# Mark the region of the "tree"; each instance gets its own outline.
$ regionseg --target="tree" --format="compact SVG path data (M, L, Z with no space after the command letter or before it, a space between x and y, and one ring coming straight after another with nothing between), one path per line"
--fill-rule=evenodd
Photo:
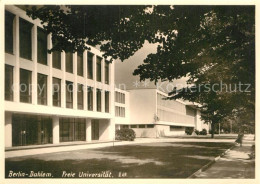
M87 44L94 46L100 45L105 57L111 56L111 59L119 59L124 60L128 58L141 48L146 40L150 43L158 43L157 53L148 55L143 64L134 71L134 75L139 75L141 80L149 79L155 83L161 80L170 81L184 77L188 77L188 87L172 91L168 94L173 95L170 99L180 98L201 104L202 118L207 122L212 123L212 128L227 117L242 116L248 114L254 114L255 108L255 37L254 6L45 6L37 7L29 7L26 13L34 19L39 18L43 22L45 31L52 33L52 37L55 42L54 47L49 51L58 50L73 51L88 49ZM235 86L241 90L233 90Z

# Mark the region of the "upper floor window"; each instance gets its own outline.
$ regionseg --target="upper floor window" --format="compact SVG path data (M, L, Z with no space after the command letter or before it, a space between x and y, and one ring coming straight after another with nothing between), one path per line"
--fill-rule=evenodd
M53 98L53 106L55 106L60 107L61 105L61 79L55 78L53 78L53 85L52 83L53 87L53 92L52 90Z
M32 30L33 24L29 23L30 22L23 20L25 19L20 18L19 21L19 43L20 53L20 57L31 60L32 58Z
M77 75L81 76L85 76L83 74L84 69L83 71L84 68L83 65L83 52L77 52Z
M107 61L105 61L105 84L109 84L109 62Z
M66 107L69 108L73 108L73 83L68 81L66 81Z
M7 65L5 65L5 100L12 101L13 101L13 66Z
M15 15L14 15L11 13L7 11L5 11L5 52L12 54L13 54L13 22Z
M61 69L61 53L58 51L53 51L52 54L52 62L53 68L60 69Z
M37 59L38 63L40 63L46 65L47 65L47 33L42 29L38 27L37 30Z
M84 100L84 88L82 84L78 84L77 88L78 86L77 93L78 109L83 109L84 107L84 102L83 104Z
M124 93L116 92L115 93L115 102L125 104L125 94Z
M109 105L109 101L110 97L109 99L110 94L109 96L109 91L105 91L105 112L109 113L109 107L110 103Z
M93 79L93 57L94 55L92 53L88 52L87 57L87 73L88 79Z
M100 112L101 112L101 96L102 92L101 89L97 89L96 92L96 98L97 102L96 100L97 106L97 111Z
M91 111L93 110L93 88L92 87L88 87L87 95L88 103L88 110Z
M66 52L66 72L73 73L73 53L70 52Z
M31 103L32 101L31 87L32 79L32 72L27 70L21 69L20 70L20 102Z
M96 80L99 82L101 82L102 74L101 66L102 58L97 56L96 59Z
M37 83L38 101L38 104L45 105L47 105L47 76L42 74L39 74L38 72L37 79L38 80Z

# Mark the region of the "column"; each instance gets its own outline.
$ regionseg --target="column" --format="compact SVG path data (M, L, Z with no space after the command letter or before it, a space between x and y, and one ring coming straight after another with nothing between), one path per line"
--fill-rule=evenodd
M60 142L59 137L59 133L60 135L59 130L59 117L57 116L53 116L52 120L53 130L53 144L58 144Z
M78 89L77 82L77 53L73 53L73 72L74 78L73 85L74 83L73 90L73 109L77 109L77 90L78 92L77 87Z
M20 100L20 92L19 88L20 80L20 69L19 54L20 56L19 47L19 18L20 17L16 16L14 22L14 46L15 44L14 51L15 59L14 76L14 102L19 102Z
M32 80L32 104L37 104L37 94L38 96L37 89L37 27L35 24L32 29L32 59L33 63Z
M5 147L12 147L12 113L6 112L5 115Z
M53 67L52 62L52 54L47 54L47 58L49 69L49 75L47 81L48 79L47 90L48 88L47 97L47 104L48 106L52 106L53 105L52 90L52 67L53 69L52 65ZM52 48L51 34L49 34L47 38L47 48L50 49Z
M109 130L108 135L109 136L108 139L111 140L115 140L115 120L116 119L112 118L107 121L109 121L108 124L108 132Z
M105 90L102 90L101 93L101 112L103 112L104 114L105 110Z
M83 100L84 108L83 106L84 110L87 110L87 104L88 106L87 101L87 88L88 90L87 85L87 52L86 49L83 53L83 71L85 83L84 86L84 92L83 96L84 102Z
M61 106L62 108L66 108L66 88L65 83L66 77L65 79L66 74L65 63L65 52L63 52L65 51L61 52L61 67L62 73L61 88Z
M91 141L91 135L92 137L91 132L92 134L91 127L91 119L86 119L86 140L87 142Z

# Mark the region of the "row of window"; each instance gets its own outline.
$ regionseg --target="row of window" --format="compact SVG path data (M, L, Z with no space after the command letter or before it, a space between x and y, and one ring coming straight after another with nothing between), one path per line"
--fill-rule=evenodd
M120 103L125 104L125 94L120 92L117 92L116 90L115 95L115 102L116 102Z
M121 128L154 128L154 124L145 124L147 125L143 124L139 124L141 125L121 125Z
M19 17L19 45L20 57L30 60L32 60L32 30L33 24ZM13 46L14 48L13 41L14 40L13 33L13 23L15 15L7 11L5 13L5 52L12 54L14 53ZM47 65L47 33L41 28L37 27L37 62L42 64ZM87 76L89 79L93 79L93 62L94 54L88 51L87 58ZM65 52L65 58L66 72L73 73L73 52ZM84 77L83 56L83 52L77 52L77 75ZM102 83L102 57L96 56L96 80ZM55 51L52 54L52 62L53 68L61 69L61 52ZM105 79L104 83L109 84L109 62L105 61L104 71Z
M32 103L32 72L24 69L20 69L20 87L19 85L20 93L20 102L28 103ZM37 76L37 96L39 105L47 105L48 78L49 76L38 73ZM13 101L13 66L5 65L5 100ZM61 79L55 78L53 76L52 80L53 84L52 85L53 106L60 107L61 105ZM74 85L73 82L66 81L66 108L73 108L73 89ZM77 109L84 109L84 85L80 84L77 84ZM87 98L88 110L93 111L93 88L88 86L87 91ZM96 101L97 111L101 113L101 107L102 101L101 94L102 90L98 89L96 91ZM109 91L105 91L105 112L109 112Z
M115 106L115 116L118 117L125 117L125 107L123 107Z

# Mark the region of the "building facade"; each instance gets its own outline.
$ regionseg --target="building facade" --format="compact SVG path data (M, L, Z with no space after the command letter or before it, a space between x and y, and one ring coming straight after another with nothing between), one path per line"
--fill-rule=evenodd
M101 140L113 140L115 131L114 100L115 93L114 86L114 64L106 61L99 50L93 48L89 51L85 51L81 53L63 52L54 52L48 55L47 50L52 47L51 34L47 35L44 31L39 21L30 19L23 10L15 6L6 6L5 17L5 100L4 104L5 112L5 147L47 144L58 144L64 142Z

